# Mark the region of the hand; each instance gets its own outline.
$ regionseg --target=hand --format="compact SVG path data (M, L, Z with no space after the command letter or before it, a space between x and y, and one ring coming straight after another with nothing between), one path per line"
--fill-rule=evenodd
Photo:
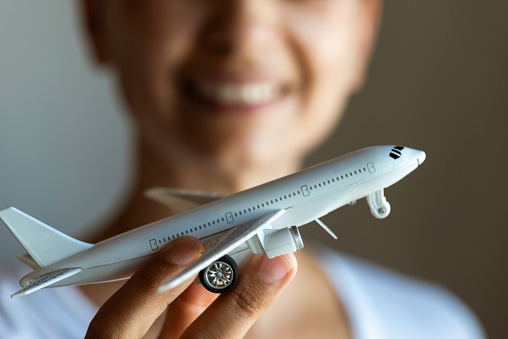
M196 338L242 338L262 313L274 300L295 275L297 266L296 259L292 253L272 259L262 256L255 256L241 269L241 276L236 286L232 291L219 295L208 292L202 286L193 284L193 277L174 289L158 293L157 288L168 280L177 272L197 259L204 248L200 241L191 237L181 237L162 249L157 256L142 268L102 306L90 324L86 338L139 338L144 335L159 316L167 309L167 318L160 337L165 338L189 337Z

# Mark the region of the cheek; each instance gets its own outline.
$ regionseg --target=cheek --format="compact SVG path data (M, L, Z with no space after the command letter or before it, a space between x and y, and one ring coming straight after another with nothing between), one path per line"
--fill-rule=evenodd
M178 70L192 52L196 32L199 30L201 11L180 1L150 1L151 5L141 6L138 11L132 10L124 14L123 21L115 42L116 46L115 65L118 69L121 84L131 109L136 116L147 116L169 126L175 126L174 104L177 89L175 85Z
M308 150L314 147L329 135L342 115L343 108L353 89L353 82L355 70L355 44L358 14L358 9L354 2L346 0L344 1L324 1L305 11L300 8L292 10L287 23L288 30L299 58L297 62L301 72L304 76L304 82L301 107L302 111L301 120L307 137L303 146Z

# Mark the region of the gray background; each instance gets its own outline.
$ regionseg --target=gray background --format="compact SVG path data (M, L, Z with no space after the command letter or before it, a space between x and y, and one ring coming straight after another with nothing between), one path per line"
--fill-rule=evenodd
M309 165L362 147L380 144L402 144L427 151L427 161L416 172L385 192L392 205L392 215L381 221L372 218L364 199L353 207L347 206L322 219L340 236L335 242L315 226L303 228L304 233L311 233L336 248L415 276L440 283L455 292L477 313L491 338L507 338L506 315L508 300L507 194L508 186L506 157L508 112L507 86L508 82L507 5L506 1L438 0L389 0L385 6L384 23L366 88L353 99L341 127L323 147L310 157ZM2 1L0 11L0 207L15 206L52 226L78 238L112 217L126 195L131 176L131 132L108 75L91 67L77 22L74 2L51 0ZM8 261L23 250L6 229L0 226L0 262Z

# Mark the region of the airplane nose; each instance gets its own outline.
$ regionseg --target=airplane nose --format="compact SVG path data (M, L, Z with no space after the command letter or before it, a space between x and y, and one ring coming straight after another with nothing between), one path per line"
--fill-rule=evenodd
M426 157L426 153L423 151L419 151L419 154L417 156L418 165L420 165L425 161Z

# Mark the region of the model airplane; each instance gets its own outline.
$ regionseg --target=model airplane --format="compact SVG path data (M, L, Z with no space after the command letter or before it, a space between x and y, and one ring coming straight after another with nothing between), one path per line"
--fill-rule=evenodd
M11 297L26 295L42 288L102 282L127 278L138 268L165 245L172 240L185 235L190 235L200 239L205 245L205 252L192 264L158 289L163 290L175 287L198 273L204 287L214 292L225 292L234 287L238 279L238 267L252 254L265 254L271 258L301 249L303 244L298 227L314 220L331 235L336 238L332 231L321 222L319 218L340 207L366 196L372 214L377 218L385 218L390 212L390 205L384 196L384 189L397 182L422 164L426 156L424 152L401 146L378 146L360 150L282 178L229 196L193 191L165 189L151 189L147 195L181 213L113 237L93 245L76 240L56 230L12 207L0 211L0 218L27 251L20 259L32 267L34 271L22 278L20 283L23 288Z

